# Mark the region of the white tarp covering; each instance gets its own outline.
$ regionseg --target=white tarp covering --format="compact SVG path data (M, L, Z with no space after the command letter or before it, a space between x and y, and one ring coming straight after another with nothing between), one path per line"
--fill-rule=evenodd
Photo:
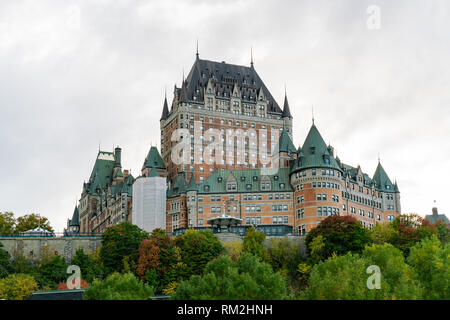
M132 223L144 230L151 233L154 229L159 228L165 230L166 228L166 178L160 177L140 177L134 182L133 186L132 209Z

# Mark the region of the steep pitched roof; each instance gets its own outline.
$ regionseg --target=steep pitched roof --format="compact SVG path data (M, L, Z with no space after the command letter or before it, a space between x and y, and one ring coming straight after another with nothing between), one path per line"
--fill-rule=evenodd
M186 189L186 191L197 191L197 185L195 181L194 175L192 172L191 175L190 180Z
M283 117L287 117L291 119L292 119L292 117L289 106L287 98L287 96L285 93L285 97L283 110L282 117L285 118Z
M79 211L77 206L75 206L74 212L71 220L70 221L69 226L77 226L81 225L79 223Z
M220 92L222 96L224 92L230 97L236 83L242 95L247 97L243 100L256 102L258 90L262 89L265 96L268 101L268 113L282 114L282 111L273 97L253 67L241 66L222 62L218 62L196 58L196 59L187 77L180 90L180 100L184 99L193 100L194 95L197 101L204 99L202 89L206 87L209 79L211 79L215 88L216 92Z
M167 197L173 197L177 196L181 194L185 194L186 192L186 184L185 171L184 173L183 171L178 173L173 184L170 189L167 190Z
M280 136L279 141L279 152L294 153L298 152L286 130L283 130Z
M388 176L381 164L379 161L374 175L373 180L375 182L375 186L377 190L388 192L394 192L394 186Z
M438 210L437 207L433 207L432 210L433 214L431 215L426 215L425 218L427 220L434 224L435 223L439 220L440 220L448 224L450 224L450 222L448 218L447 218L445 214L438 214Z
M295 162L295 164L292 169L292 172L308 168L330 168L342 171L342 170L334 158L315 125L313 124L309 132L301 149L302 155L298 154L298 158Z
M163 107L162 114L160 120L166 119L168 117L169 113L168 105L167 101L167 97L165 97Z
M144 162L142 169L147 168L152 168L165 169L165 166L162 158L157 148L153 146L150 149L148 154Z

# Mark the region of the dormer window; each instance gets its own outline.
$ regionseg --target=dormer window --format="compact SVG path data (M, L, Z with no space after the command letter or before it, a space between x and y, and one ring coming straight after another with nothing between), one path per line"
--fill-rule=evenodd
M245 176L241 176L241 181L245 181Z
M257 176L253 176L253 181L258 181L258 177Z
M222 181L222 177L218 177L217 180L217 182L221 183Z
M311 154L315 154L315 147L311 147Z
M209 191L210 189L209 185L205 185L204 188L205 191Z

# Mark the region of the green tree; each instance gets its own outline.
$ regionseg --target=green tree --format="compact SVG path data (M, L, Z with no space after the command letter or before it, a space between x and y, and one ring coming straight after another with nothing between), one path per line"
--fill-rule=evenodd
M38 283L41 288L49 288L53 290L57 288L58 283L65 281L68 277L67 271L68 265L65 261L63 257L59 255L55 255L51 256L43 257L39 263L37 268L35 277Z
M361 255L356 253L349 252L340 256L334 255L325 261L320 262L313 267L308 282L308 289L300 296L305 299L324 300L367 300L378 299L382 300L401 299L421 299L421 291L420 284L412 278L412 270L405 262L402 252L389 244L377 245L367 246ZM369 288L368 283L376 285L376 280L372 282L372 277L376 278L376 271L367 268L370 267L379 268L379 288Z
M104 266L106 274L109 274L113 272L123 272L127 268L134 272L137 265L139 254L139 247L142 241L149 236L147 232L139 228L139 227L128 222L124 222L117 225L107 228L102 237L102 246L100 250L100 257Z
M184 266L181 262L181 255L180 250L175 244L174 240L165 234L165 230L157 229L152 232L149 238L142 241L139 250L139 255L138 266L136 272L141 279L147 281L159 293L171 283L177 281L180 275L179 271Z
M148 300L154 293L154 289L141 281L130 272L125 274L114 273L110 275L104 280L95 280L85 291L83 297L84 300Z
M421 299L422 295L422 289L420 284L417 280L413 279L414 270L406 263L402 252L390 244L386 243L382 245L378 245L366 246L365 250L363 251L362 256L370 261L371 265L377 265L380 269L382 278L384 279L385 283L381 289L389 299Z
M412 247L411 247L409 256L407 260L409 264L413 267L414 273L414 277L419 280L424 288L423 299L450 299L450 268L449 264L450 250L450 244L442 244L436 236L431 237L423 240Z
M16 223L15 231L16 233L23 232L37 228L39 226L43 229L48 230L46 231L54 232L54 231L50 224L49 220L45 217L41 217L37 214L32 213L34 214L25 215L17 218Z
M0 299L13 300L22 300L30 295L34 292L38 290L38 285L33 276L26 274L12 274L7 277L3 279L0 279Z
M196 275L192 276L189 280L181 282L174 293L171 298L177 300L203 300L207 299L216 300L276 300L283 299L286 295L286 285L284 280L279 274L274 272L272 268L269 264L260 261L254 255L247 253L243 253L235 264L229 256L222 256L208 263L205 269L203 276Z
M370 243L370 238L368 230L361 226L361 224L354 217L348 216L344 216L332 215L321 221L319 225L311 230L306 237L306 245L309 250L311 250L311 244L316 236L322 235L324 245L321 251L321 256L325 257L329 257L334 253L341 255L350 252L362 252L366 244Z
M267 253L263 245L266 237L264 233L256 230L252 225L247 231L246 235L243 242L243 252L251 253L257 257L261 261L268 261Z
M3 245L0 241L0 279L4 278L5 277L9 274L11 270L10 261L10 257L9 253L4 250L3 249Z
M181 255L184 266L182 273L184 279L188 279L191 275L198 274L202 274L207 263L221 254L224 250L224 248L219 241L210 230L206 230L196 231L191 229L186 231L184 235L176 239L176 243L181 249Z
M268 259L275 272L279 272L284 277L292 291L296 292L300 284L300 275L298 265L303 261L302 257L300 245L298 242L290 240L286 237L281 238L272 238L270 239L267 247Z
M14 218L14 214L11 212L3 212L5 213L0 212L0 233L13 233L15 229L15 226L16 222Z
M101 279L103 274L101 268L91 255L85 253L83 249L79 247L76 251L75 255L73 256L71 264L80 267L81 275L82 279L85 279L88 283L92 283L96 279Z
M374 244L376 244L393 243L395 239L398 235L398 231L393 227L392 223L377 223L372 230L369 231L371 240Z

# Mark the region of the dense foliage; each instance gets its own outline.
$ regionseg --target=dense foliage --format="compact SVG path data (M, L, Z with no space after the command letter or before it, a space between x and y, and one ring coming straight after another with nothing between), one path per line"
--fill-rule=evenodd
M181 282L172 298L175 299L198 300L212 299L235 300L257 300L283 299L286 294L286 285L284 280L279 274L274 272L272 268L269 264L260 262L256 256L248 253L243 253L239 258L237 262L233 262L229 256L222 256L208 263L205 269L203 276L195 275L190 278L190 280Z
M1 242L0 243L0 279L1 279L7 276L11 271L10 262L9 263L10 257L10 255L2 248L3 246Z
M13 300L22 300L30 295L34 292L38 290L38 285L33 276L32 275L24 274L16 273L18 274L11 274L5 278L0 280L0 299Z
M324 258L330 257L333 253L340 255L350 252L362 252L365 246L370 243L370 238L368 230L361 226L361 225L354 217L348 216L344 216L332 215L323 220L320 224L309 232L306 237L306 244L309 249L314 238L318 236L322 236L324 245L321 252Z
M187 280L191 275L202 274L207 263L221 254L224 250L224 248L216 236L209 230L201 231L187 230L185 234L175 240L177 245L181 250L181 256L184 266L182 270L182 277Z
M100 252L100 256L107 274L114 272L125 272L129 271L134 272L137 266L139 254L139 247L142 241L148 237L148 233L141 229L139 227L128 222L124 222L117 225L107 228L102 237L102 246Z
M49 220L45 217L41 217L37 214L30 214L19 217L15 220L13 212L0 212L0 233L18 233L23 232L37 228L39 226L43 229L52 232L54 231L50 224Z
M268 257L267 258L267 253L263 245L266 237L264 233L256 230L252 225L248 230L243 242L243 252L250 253L258 257L260 261L267 261Z
M139 258L136 273L139 277L150 285L154 287L157 292L161 292L171 283L177 282L180 272L184 265L181 261L181 256L180 249L175 244L174 240L170 237L161 229L154 230L149 238L142 241L139 250Z
M104 280L95 280L92 285L87 288L84 293L83 299L88 300L148 300L154 293L153 288L140 281L136 276L129 272L124 274L116 273L111 274Z
M413 268L414 275L415 279L419 280L424 288L423 299L450 299L450 267L449 263L450 253L450 243L442 244L436 236L431 236L433 237L425 239L418 243L410 249L410 254L408 258L408 262Z

